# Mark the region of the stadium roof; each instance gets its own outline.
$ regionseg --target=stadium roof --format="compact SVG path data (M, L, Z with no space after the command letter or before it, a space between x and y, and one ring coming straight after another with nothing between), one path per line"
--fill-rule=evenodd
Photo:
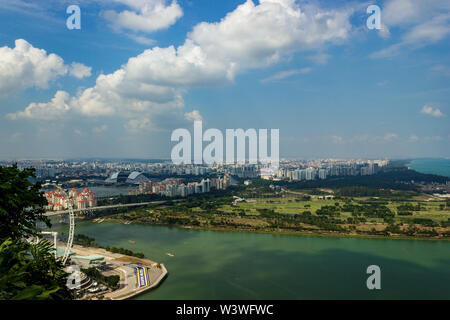
M138 184L142 181L148 181L149 179L141 172L134 171L134 172L121 171L113 173L109 178L108 177L105 181L105 182L110 183L119 183Z

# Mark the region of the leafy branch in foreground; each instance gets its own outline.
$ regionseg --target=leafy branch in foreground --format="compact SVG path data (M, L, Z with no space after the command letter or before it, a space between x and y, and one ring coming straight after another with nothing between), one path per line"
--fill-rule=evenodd
M15 300L29 299L34 300L38 300L55 299L59 300L72 298L72 294L66 289L67 274L63 269L62 263L54 257L51 244L46 240L42 240L36 244L20 241L8 239L3 242L0 246L0 299Z
M7 238L18 239L31 236L36 234L36 221L42 221L50 227L50 223L48 218L44 216L45 211L43 206L47 205L47 201L41 190L41 182L32 183L29 178L35 178L35 168L28 168L20 171L16 165L10 167L0 167L0 239L3 240Z
M51 226L50 222L44 215L44 207L47 201L40 190L42 184L30 182L30 178L35 178L35 169L31 168L21 170L15 165L11 167L0 167L0 299L16 300L29 299L37 300L46 299L72 299L72 294L66 285L67 275L61 262L55 258L51 244L46 240L42 240L37 244L29 242L28 239L37 235L36 221L43 221L47 226Z

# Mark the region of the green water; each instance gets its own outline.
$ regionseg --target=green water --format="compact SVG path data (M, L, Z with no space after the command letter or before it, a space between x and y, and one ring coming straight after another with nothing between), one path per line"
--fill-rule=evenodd
M417 299L450 299L450 242L427 241L313 237L192 230L144 225L82 222L77 224L75 231L95 238L100 244L128 248L137 252L143 252L149 259L166 264L169 275L162 285L154 291L142 295L137 299L350 299ZM366 268L373 264L381 266L381 291L369 291L366 286ZM168 257L167 252L173 253L175 257ZM131 244L128 240L134 240L136 244Z

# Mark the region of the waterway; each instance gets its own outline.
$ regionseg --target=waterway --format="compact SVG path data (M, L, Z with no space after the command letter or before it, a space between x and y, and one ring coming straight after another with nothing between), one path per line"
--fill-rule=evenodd
M121 247L144 253L149 259L165 264L170 274L159 288L142 295L136 299L450 299L450 242L438 241L372 239L296 236L232 232L208 231L132 224L80 222L76 227L76 232L93 237L102 245ZM369 265L378 265L381 269L381 290L368 290L366 284L367 277L366 270Z

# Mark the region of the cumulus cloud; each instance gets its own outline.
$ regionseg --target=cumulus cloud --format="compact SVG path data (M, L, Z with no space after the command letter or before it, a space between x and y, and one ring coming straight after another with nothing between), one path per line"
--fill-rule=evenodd
M185 112L184 116L187 121L202 121L203 119L199 111L197 110L193 110L192 112L186 113Z
M47 88L50 82L69 73L79 79L90 74L90 68L78 63L73 63L71 67L67 66L62 58L55 54L48 54L45 50L34 47L24 39L16 39L14 48L10 48L6 46L0 48L0 96L5 96L10 93L24 90L31 87Z
M47 88L50 81L67 73L67 67L64 63L63 59L54 54L48 54L45 50L36 48L26 41L22 39L15 40L15 48L10 48L6 46L0 48L0 95L5 95L14 91L20 91L30 87Z
M138 56L129 60L126 69L128 75L132 78L150 83L177 87L182 86L188 87L218 85L232 82L237 74L241 73L250 68L264 67L278 62L282 57L296 51L317 49L327 43L338 43L348 38L351 26L348 20L351 10L325 10L312 6L306 6L302 11L293 0L262 0L258 6L249 0L229 13L219 23L199 23L188 36L184 44L176 48L172 46L165 48L156 47L145 51Z
M81 79L85 77L90 77L91 75L92 68L80 63L74 62L73 62L70 67L69 74L79 79Z
M131 9L118 12L111 10L102 11L102 16L111 23L111 27L115 29L126 29L134 31L153 32L162 29L166 29L175 23L183 14L183 10L178 4L176 0L169 2L165 0L115 0L115 1L124 5Z
M112 73L98 77L94 86L86 89L69 99L60 102L68 105L72 111L87 116L106 116L117 115L132 119L124 126L131 132L161 123L168 123L163 114L172 114L177 121L183 118L182 109L184 105L182 94L185 90L196 87L209 87L233 83L236 75L252 68L260 68L272 65L298 51L321 51L325 45L340 44L348 39L352 28L349 20L353 9L323 9L315 5L307 4L300 6L295 0L260 0L259 5L248 0L218 22L197 24L187 36L184 43L178 47L170 46L165 48L155 47L129 59L121 68ZM55 108L53 99L47 105L49 109ZM131 6L144 1L126 1ZM47 104L40 104L42 110ZM135 119L139 113L139 119Z
M139 119L134 119L130 120L124 125L125 129L129 131L129 132L136 133L140 131L148 128L150 124L150 119L148 118L141 118Z
M440 109L432 107L433 106L428 105L424 105L422 109L421 108L421 113L424 114L429 115L435 117L443 117L445 116L441 111Z
M10 120L23 119L50 120L54 120L63 117L70 110L70 106L68 105L69 95L66 91L57 91L54 97L50 102L44 103L32 103L27 106L24 111L22 111L15 113L7 114L7 118L12 119Z

